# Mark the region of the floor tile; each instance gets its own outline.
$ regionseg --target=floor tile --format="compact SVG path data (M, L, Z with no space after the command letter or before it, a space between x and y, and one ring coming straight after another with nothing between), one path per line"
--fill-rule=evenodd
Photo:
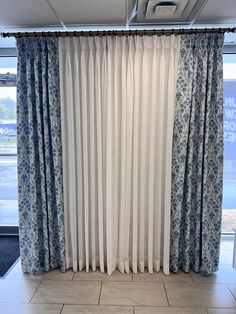
M118 282L114 283L110 282L104 282L102 286L102 290L100 304L119 305L140 305L163 306L167 306L168 304L166 296L164 287L162 283L144 282L146 283L140 282L131 282L133 283L125 282Z
M198 273L194 272L192 272L190 273L192 277L194 282L205 283L236 283L236 271L230 267L221 267L219 271L209 276L203 276Z
M117 270L110 275L110 276L106 273L101 273L100 271L92 272L93 271L89 272L83 271L75 273L74 280L86 280L105 281L114 281L112 282L121 281L132 281L132 273L127 274L127 273L124 274Z
M19 303L12 304L0 303L0 313L3 314L59 314L61 313L62 305L58 305L52 304L51 305L47 304L17 304Z
M155 272L152 274L151 274L147 272L143 273L133 274L133 281L142 281L147 282L145 281L164 282L193 282L193 280L190 274L185 273L181 271L177 274L172 273L171 272L169 276L164 274L161 270L160 272Z
M21 272L21 264L20 259L19 259L12 268L7 275L5 279L12 279L16 273L17 274L20 270Z
M71 270L70 269L63 273L59 268L46 272L43 273L39 275L35 276L23 273L21 268L21 264L20 259L15 265L14 267L9 273L6 278L7 279L17 279L32 280L30 279L39 280L72 280L74 276L74 272Z
M207 313L210 314L236 314L236 309L207 309Z
M40 284L40 281L38 280L25 281L21 280L10 280L2 279L4 280L0 280L0 302L30 302L30 301L36 290Z
M209 284L191 283L187 284L181 283L165 283L167 295L169 302L170 306L174 306L179 307L177 306L188 307L209 307L236 308L236 301L229 290L226 285L222 284Z
M74 272L70 270L67 270L67 271L63 273L60 269L56 269L48 272L45 272L39 275L35 276L27 274L25 274L20 270L16 273L11 275L11 276L9 275L8 279L20 279L29 280L33 279L38 280L72 280L74 276Z
M205 309L197 308L185 308L167 307L141 307L137 306L139 307L135 307L135 314L207 314L207 313Z
M236 284L229 284L227 285L230 290L236 299Z
M84 282L68 281L55 281L43 280L42 283L33 298L31 303L54 303L63 304L61 303L68 304L98 304L99 297L101 285L101 282L88 282L82 281Z
M115 306L89 305L65 305L63 309L62 314L74 314L78 313L95 314L133 314L133 307L131 306Z

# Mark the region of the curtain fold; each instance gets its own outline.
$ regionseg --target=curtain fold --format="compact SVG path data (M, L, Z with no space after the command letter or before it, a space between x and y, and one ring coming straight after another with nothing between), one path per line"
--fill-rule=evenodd
M95 270L98 266L103 273L106 269L109 275L117 268L122 272L141 271L147 266L149 272L159 271L161 266L167 275L169 271L169 248L171 169L172 142L175 100L175 91L179 52L180 36L143 36L125 37L90 37L60 38L60 70L64 187L66 267L75 270L90 269Z
M223 73L222 50L224 34L195 34L182 36L181 44L176 96L176 108L174 128L172 170L171 230L170 253L170 268L176 273L180 267L188 273L191 269L206 275L218 270L220 246L222 203L223 171Z
M52 38L17 38L18 57L17 76L17 138L18 160L18 194L19 216L19 229L22 270L31 274L36 274L58 267L65 268L64 261L64 228L63 205L62 170L61 128L60 111L58 39Z

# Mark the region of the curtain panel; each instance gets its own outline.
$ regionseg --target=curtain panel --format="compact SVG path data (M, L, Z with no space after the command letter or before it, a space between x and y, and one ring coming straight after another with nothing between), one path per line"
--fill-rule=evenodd
M173 142L172 173L171 227L170 263L171 269L176 273L180 267L188 273L191 269L206 275L218 270L220 249L223 173L223 73L222 50L224 34L197 34L181 36L181 44L176 96L176 107Z
M20 247L23 272L35 274L61 266L62 270L72 267L74 271L85 269L107 271L109 275L117 268L122 272L143 272L146 266L150 273L163 269L166 275L170 270L177 272L180 268L187 272L192 269L206 275L218 270L220 241L223 161L223 107L222 34L194 34L178 36L125 36L54 38L17 38L18 61L17 96L18 187Z
M20 247L22 270L31 274L36 274L58 267L64 268L64 228L63 205L62 172L61 122L60 117L59 69L58 46L58 39L52 38L17 38L18 57L17 78L17 137L18 159L18 191Z
M74 271L99 267L102 272L106 269L109 275L117 268L122 272L141 271L147 266L149 272L158 271L162 265L165 273L169 274L169 250L171 163L173 126L175 103L175 91L179 52L179 36L107 37L60 38L60 65L62 124L65 222L66 260L66 268L73 267Z

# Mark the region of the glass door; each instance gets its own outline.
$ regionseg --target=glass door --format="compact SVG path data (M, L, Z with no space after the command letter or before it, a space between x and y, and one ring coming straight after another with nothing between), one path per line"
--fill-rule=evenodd
M17 190L17 139L16 134L17 130L16 119L16 69L17 57L1 57L0 60L0 233L16 233L18 228L18 213Z
M224 54L224 171L223 194L223 210L222 233L228 234L233 233L234 229L236 229L236 54Z
M236 229L236 54L229 53L231 54L224 54L223 58L224 64L223 63L224 77L224 167L223 190L222 219L222 231L221 244L220 265L224 267L232 267L233 262L234 240L235 240L234 233Z

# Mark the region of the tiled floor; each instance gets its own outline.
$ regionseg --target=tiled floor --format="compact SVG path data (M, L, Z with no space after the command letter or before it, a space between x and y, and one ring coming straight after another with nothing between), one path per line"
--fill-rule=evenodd
M15 313L23 314L44 313L57 314L61 313L66 314L79 313L96 314L94 313L133 314L207 314L236 314L236 272L231 268L226 266L221 268L219 272L209 277L203 277L195 273L186 274L181 272L177 275L173 274L166 276L161 273L155 273L151 275L147 273L141 274L122 274L117 271L111 276L97 272L93 273L74 273L70 270L63 274L59 270L55 270L36 277L22 274L19 261L4 280L0 280L0 314L7 314Z
M82 272L74 273L70 270L65 273L55 270L36 277L22 274L19 261L4 279L0 281L0 314L7 314L73 314L77 313L90 314L170 314L236 314L236 272L230 267L232 262L232 240L226 239L222 242L221 265L220 271L210 277L203 277L195 273L186 274L182 272L166 276L162 273L155 273L151 275L147 273L141 274L122 274L116 270L111 276L97 272L86 273Z

